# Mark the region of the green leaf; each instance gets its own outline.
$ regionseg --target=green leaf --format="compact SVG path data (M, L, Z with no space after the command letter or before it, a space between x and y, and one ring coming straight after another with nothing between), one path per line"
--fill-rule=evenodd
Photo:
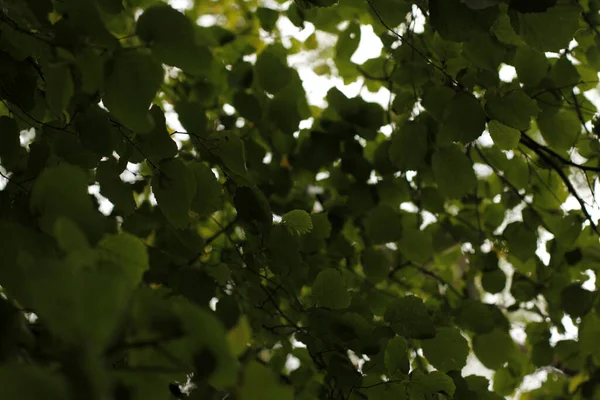
M204 163L198 162L193 162L187 165L188 168L193 174L197 189L192 200L191 206L191 210L201 216L206 216L217 210L221 206L222 198L222 188L214 174Z
M64 163L54 167L46 168L37 179L34 185L31 196L31 210L40 217L40 227L48 233L53 232L55 221L60 217L66 217L73 221L85 232L88 239L93 242L99 238L102 228L102 220L99 212L94 208L88 193L87 177L83 170L77 167Z
M18 126L15 120L5 116L0 116L0 161L3 167L10 170L15 167L19 159L21 149L20 140L20 134Z
M76 55L76 62L82 73L82 90L87 93L92 94L102 90L104 86L104 70L105 58L101 52L100 54L97 50L90 48L85 48Z
M68 253L83 249L88 249L90 246L88 241L83 233L74 222L67 218L59 217L54 224L54 234L59 246L63 251Z
M518 189L523 189L529 187L531 173L528 162L521 157L514 157L510 160L508 160L507 165L504 169L504 174L508 181Z
M143 274L149 269L149 258L146 246L139 238L123 231L122 233L105 236L98 244L98 250L102 258L119 266L129 279L130 283L134 287L141 282Z
M566 313L575 318L580 318L586 315L591 309L597 294L581 287L579 284L575 283L568 286L561 291L560 298L561 307L563 308Z
M444 112L438 139L442 143L448 143L451 141L458 141L466 144L471 142L478 138L484 131L486 119L485 113L477 99L472 95L465 93L457 93L450 101Z
M295 397L293 389L278 382L273 373L269 368L255 361L251 361L244 367L244 375L243 384L239 391L239 396L240 400L291 400Z
M66 108L74 93L74 85L69 66L63 63L56 63L54 64L50 64L44 67L43 72L46 85L46 90L45 94L49 109L57 118L61 118L63 112Z
M4 399L31 399L42 398L50 400L58 400L68 398L68 392L66 382L58 375L53 374L38 367L33 365L21 364L4 364L0 369L0 396Z
M279 13L275 10L264 7L257 7L256 14L259 19L261 26L265 31L270 32L275 28L277 21L279 17Z
M427 127L423 124L417 123L410 121L402 126L399 130L392 135L392 139L391 146L389 150L389 156L394 166L403 171L410 170L418 170L424 166L428 147Z
M64 0L61 5L62 11L69 15L69 19L75 28L78 35L84 37L89 37L94 40L97 44L101 45L106 48L112 49L118 46L117 40L107 29L103 22L99 11L95 3L87 1L71 0Z
M490 271L484 271L481 278L482 287L486 291L493 294L499 293L503 291L506 285L507 279L505 274L500 268Z
M546 142L553 147L562 150L567 150L574 146L582 129L579 119L574 111L566 110L562 110L555 112L545 110L538 116L537 121L540 131Z
M193 174L180 159L174 159L161 162L158 170L152 179L152 190L156 198L159 208L166 218L175 228L180 229L185 228L189 221L189 213L192 201L196 192L196 182Z
M272 46L271 46L264 49L258 56L255 65L255 69L259 84L266 91L273 94L277 93L288 85L292 78L292 70L288 67L284 57L281 54L281 48Z
M334 60L341 76L351 75L357 72L350 59L358 48L360 42L361 34L360 25L353 21L348 25L344 31L339 34L335 47L335 53Z
M96 171L96 178L100 186L101 194L111 201L114 205L116 210L126 216L130 214L135 210L136 206L131 185L127 184L120 179L119 172L117 168L117 162L112 158L106 161L101 162Z
M549 78L553 81L554 87L564 89L571 93L571 88L576 86L582 79L574 65L565 57L558 59L553 65L551 69Z
M458 325L475 333L488 333L495 327L495 321L490 309L491 306L471 299L462 301L457 311L456 320Z
M319 213L317 214L311 214L311 217L313 229L311 233L320 239L326 239L330 237L332 228L328 218L328 213Z
M186 101L175 103L175 109L179 117L180 122L189 134L194 137L205 138L208 136L207 129L207 119L203 105L197 101L186 102Z
M388 341L385 351L384 358L386 367L390 375L393 376L406 370L408 358L407 352L408 350L408 346L405 340L401 337L395 337Z
M342 309L347 308L350 304L351 297L345 285L339 272L332 268L327 268L318 274L313 284L312 292L317 304L322 307L325 307L333 309Z
M507 14L502 13L498 17L494 22L491 29L493 33L500 42L511 45L518 46L524 44L523 40L518 36L515 30L511 24L511 18Z
M375 282L381 281L387 277L389 269L389 261L383 252L377 250L373 248L368 248L363 252L362 257L362 263L364 272L367 277Z
M220 158L223 163L231 172L239 177L245 177L247 173L244 150L244 145L240 138L236 134L229 132L219 132L211 135L207 140L207 145L210 152Z
M581 11L580 5L567 3L560 3L555 6L550 8L546 12L538 13L529 13L523 14L519 13L512 21L519 35L533 48L542 51L557 51L567 46L572 39L575 33L579 28L579 22Z
M234 356L239 357L248 349L248 345L252 339L252 331L247 316L242 316L238 321L238 322L227 334L227 340L230 347Z
M444 147L434 154L432 158L432 170L440 192L447 198L459 198L468 194L475 189L477 181L471 162L463 152L455 145Z
M488 123L488 129L493 140L496 145L500 148L504 150L511 150L517 147L519 143L521 136L521 132L518 130L511 127L507 126L497 120L493 120Z
M534 49L528 46L518 46L513 63L520 81L527 86L536 86L541 82L548 73L550 65L546 57L543 52Z
M463 4L464 3L470 8L476 10L484 9L498 5L501 1L499 0L463 0Z
M407 296L394 301L388 305L384 315L385 321L389 323L394 331L400 335L407 338L422 339L433 338L436 334L436 329L426 307L421 299L415 296Z
M310 215L306 211L302 210L292 210L282 216L282 222L289 229L296 234L303 235L309 233L313 228L312 220Z
M288 96L287 93L279 93L268 103L267 116L274 126L286 135L290 135L298 130L298 125L302 119L298 109L297 99L292 96Z
M466 365L466 360L469 353L469 346L467 341L456 328L445 327L438 329L434 338L421 341L423 353L427 359L434 367L443 372L452 371L454 370L459 371Z
M420 370L416 370L411 378L411 382L415 384L420 392L430 396L434 396L440 393L446 396L452 397L454 395L456 388L454 381L449 376L442 372L438 371L434 371L427 374L420 373Z
M514 222L506 226L503 235L506 239L510 252L522 261L525 262L534 255L537 244L537 237L536 233L526 228L526 226L522 223Z
M493 390L497 393L502 396L510 396L517 388L520 383L520 377L513 375L513 373L509 367L505 367L497 370L493 378Z
M149 44L155 57L163 63L176 66L189 73L198 73L208 69L212 60L212 55L206 47L198 46L195 42L195 32L193 23L184 15L167 5L158 5L147 8L137 21L136 33L141 40Z
M499 329L496 329L491 332L474 336L473 341L473 351L482 364L488 368L495 370L501 368L509 359L514 348L514 342L508 333Z
M591 355L595 363L600 362L600 348L598 345L598 335L600 335L600 318L594 311L586 315L582 320L579 330L579 341L581 354L584 356Z
M105 82L105 92L103 98L104 104L116 118L126 126L134 131L147 132L153 128L154 124L148 112L148 107L154 98L163 78L163 71L161 65L156 63L150 55L141 51L130 50L117 52L110 61Z
M371 3L376 10L383 16L385 23L393 27L397 27L404 22L407 14L410 10L410 4L402 0L393 0L387 1L377 0L373 0Z
M179 269L174 273L170 274L168 279L169 287L176 293L183 296L192 302L202 307L206 307L211 299L215 296L216 285L213 279L198 268L190 267L184 267ZM200 253L202 247L202 243L195 250Z
M431 235L427 232L414 229L406 229L403 234L403 235L398 244L398 247L404 257L409 260L418 263L423 263L430 259L433 251L433 243Z
M262 234L267 234L272 226L273 216L271 209L266 197L262 191L255 186L248 187L237 187L234 198L234 204L237 210L239 218L253 223L259 230Z
M445 86L436 86L438 85L425 88L422 101L423 107L432 114L432 115L437 121L442 122L444 118L446 109L456 94L453 90Z
M433 27L444 39L459 42L469 40L473 34L482 33L486 31L492 23L498 11L492 8L480 11L476 11L469 8L460 0L432 0L429 5L431 24Z
M153 128L148 132L138 136L135 142L134 148L134 153L132 156L132 161L141 161L145 158L153 162L159 162L164 159L175 157L177 153L177 145L167 130L164 112L160 107L153 105L150 110L150 115L153 122Z
M302 259L300 251L299 241L297 235L293 235L287 228L281 225L276 225L273 229L271 234L269 237L269 244L270 260L269 265L270 269L277 273L286 274L301 267Z
M262 110L259 102L257 98L252 94L247 93L240 91L234 95L233 100L233 105L241 116L247 119L252 122L259 122L261 118L262 114Z
M536 102L522 91L512 91L503 97L491 96L487 99L486 106L486 111L491 118L497 120L503 124L518 130L524 131L529 129L531 118L537 115L540 110L537 106Z
M402 234L402 218L400 214L390 206L380 205L370 210L365 219L364 222L367 234L373 244L380 244L398 241Z
M493 36L486 32L487 33L476 34L472 36L468 42L464 43L463 48L463 55L478 68L489 70L495 73L504 59L505 49Z

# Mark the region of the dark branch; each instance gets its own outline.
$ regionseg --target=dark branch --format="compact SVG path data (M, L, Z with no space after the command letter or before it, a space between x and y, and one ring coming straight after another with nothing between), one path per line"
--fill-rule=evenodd
M528 147L533 151L557 173L567 188L570 194L576 199L579 204L584 215L589 222L593 230L600 236L600 231L586 207L587 206L585 202L577 192L570 180L563 170L560 165L557 164L553 158L552 158L544 151L539 147L533 145ZM523 144L527 145L526 143Z
M521 132L521 141L524 145L532 150L537 153L539 151L544 152L560 161L562 163L579 169L585 171L600 172L600 167L594 167L578 164L571 161L563 157L551 149L538 143L533 139L523 132Z

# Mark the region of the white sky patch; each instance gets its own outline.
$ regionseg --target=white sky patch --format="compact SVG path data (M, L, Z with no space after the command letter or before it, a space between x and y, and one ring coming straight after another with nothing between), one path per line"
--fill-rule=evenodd
M379 57L383 48L383 44L377 35L376 36L371 25L361 25L360 29L361 31L361 39L358 47L356 51L350 59L354 63L360 65L370 59Z
M426 24L426 19L419 7L413 4L412 7L413 20L412 25L412 31L417 34L420 34L424 32L425 22Z
M168 0L169 4L174 8L180 11L185 11L183 10L190 9L193 5L193 1L191 0Z
M0 174L1 172L0 181L0 190L4 190L8 183L8 179L4 177L9 175L8 174L6 170L0 165Z
M100 187L97 183L88 187L88 193L94 196L98 200L99 206L99 210L103 215L108 216L113 211L114 206L109 200L100 194Z
M311 34L315 32L315 28L313 24L309 22L305 22L304 29L296 26L286 17L281 16L277 21L276 25L282 34L283 38L289 41L290 38L293 38L302 42L304 42Z
M288 353L285 364L285 368L288 372L292 372L300 367L300 360L296 357Z
M583 283L582 287L587 290L593 291L596 290L596 276L593 270L588 270L585 272L589 277L589 279L585 282Z
M516 69L512 66L504 64L501 64L501 66L499 70L499 77L501 81L506 82L512 82L515 77L517 76Z
M20 144L28 149L30 144L32 143L36 135L35 130L35 128L31 128L29 129L20 131L20 135L19 136L20 140Z

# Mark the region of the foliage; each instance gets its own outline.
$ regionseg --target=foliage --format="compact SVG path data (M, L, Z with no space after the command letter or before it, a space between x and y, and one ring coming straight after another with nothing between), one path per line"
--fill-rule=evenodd
M296 0L198 0L182 11L158 0L29 0L0 2L0 254L0 399L164 400L169 399L473 399L600 399L600 304L587 276L600 273L600 234L591 204L600 166L600 126L592 100L600 68L600 0ZM292 63L319 75L364 86L355 98L343 87L329 89L323 102L307 101L308 86ZM381 55L358 65L353 57L369 25L382 44ZM520 389L525 376L541 377L540 370L547 373L539 389ZM565 320L573 322L579 335L564 338ZM367 91L387 98L382 104L365 100ZM517 72L509 81L499 78L509 65ZM288 36L304 29L303 40Z

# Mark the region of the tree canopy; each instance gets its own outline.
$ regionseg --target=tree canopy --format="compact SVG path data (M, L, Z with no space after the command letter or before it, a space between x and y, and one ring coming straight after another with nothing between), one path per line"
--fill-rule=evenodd
M600 0L198 0L181 10L158 0L3 0L0 23L0 400L165 400L169 399L310 400L495 400L510 396L526 400L599 399L600 391L600 300L591 277L600 272L600 233L595 195L600 167L600 123L595 119L600 51ZM291 59L321 76L363 86L356 98L345 94L342 86L331 88L321 103L306 100L308 88ZM378 56L358 65L353 57L369 25L383 47ZM541 380L538 388L522 388L525 377ZM366 93L385 95L386 102L365 101ZM301 40L289 32L308 32Z

